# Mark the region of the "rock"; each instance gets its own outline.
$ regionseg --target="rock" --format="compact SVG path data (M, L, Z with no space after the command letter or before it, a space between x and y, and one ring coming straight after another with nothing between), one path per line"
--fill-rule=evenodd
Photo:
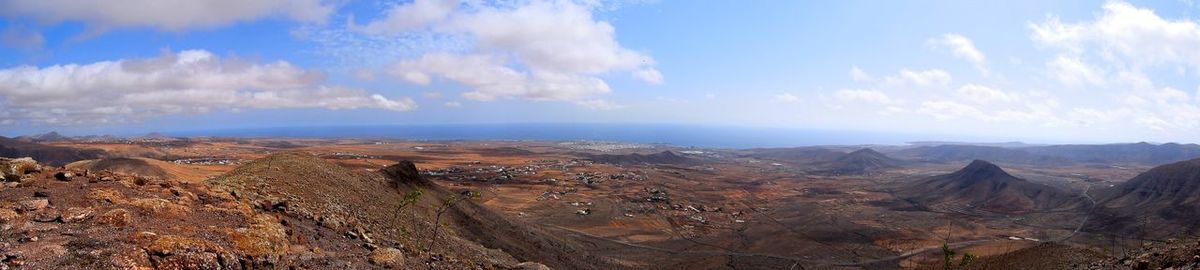
M404 267L405 259L403 252L395 248L381 248L373 251L369 256L369 262L376 265L387 268L399 269Z
M514 270L550 270L550 268L542 264L533 262L524 262L517 264L514 268Z
M67 209L63 212L61 217L63 222L68 223L80 222L89 218L93 215L93 210L86 208L72 207Z
M34 199L32 200L21 201L20 204L21 208L26 211L35 211L43 209L50 205L48 199Z
M283 257L290 247L286 230L275 218L269 215L261 214L256 216L249 227L242 228L238 228L229 232L229 238L238 254L248 256L251 268L267 267L278 264L279 260Z
M38 222L56 222L60 219L61 215L56 210L52 209L45 209L40 211L34 212L32 219Z
M118 191L114 189L108 188L99 188L97 189L93 189L87 194L87 198L95 200L102 201L110 203L119 203L124 201L124 196Z
M0 224L8 224L12 223L17 220L20 216L20 215L13 210L11 209L0 209Z
M70 181L73 176L74 176L73 173L69 172L56 172L54 176L56 180L63 181Z
M95 223L102 224L118 226L125 226L132 223L132 216L128 210L117 208L106 212L95 217Z
M27 174L41 171L41 168L36 161L31 158L25 157L27 158L8 159L10 158L0 158L0 178L6 181L12 182L16 182L20 181L21 177Z
M43 198L48 197L49 197L49 193L45 191L35 191L33 195L35 197Z

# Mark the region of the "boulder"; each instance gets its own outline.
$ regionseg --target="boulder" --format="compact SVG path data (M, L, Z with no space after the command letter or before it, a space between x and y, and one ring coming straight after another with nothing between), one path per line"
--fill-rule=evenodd
M399 269L404 267L405 259L403 252L395 248L380 248L372 251L368 258L370 263L386 268Z
M31 200L26 200L20 202L21 209L25 211L35 211L43 209L49 206L49 201L46 199L35 199Z
M14 182L20 181L21 177L27 174L41 171L41 168L36 161L31 158L25 157L27 158L8 159L10 158L0 158L0 175L5 181Z
M85 220L89 218L93 215L93 211L91 209L78 207L72 207L67 209L62 213L61 217L63 222L68 223L79 222Z
M124 226L132 223L132 215L128 210L117 208L118 209L113 209L99 215L95 219L95 223L102 224L118 226Z
M70 181L74 174L70 172L56 172L54 176L56 180L63 181Z

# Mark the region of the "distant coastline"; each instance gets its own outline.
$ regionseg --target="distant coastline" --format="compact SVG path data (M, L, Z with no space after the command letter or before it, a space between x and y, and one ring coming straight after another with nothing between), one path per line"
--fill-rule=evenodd
M903 144L908 141L918 140L921 136L915 135L887 134L844 131L687 125L663 124L587 124L518 123L514 124L429 124L350 126L290 127L255 128L164 132L166 136L267 137L322 138L374 138L428 140L543 140L554 141L587 140L656 144L667 144L679 146L726 148L788 147L822 145L887 144Z

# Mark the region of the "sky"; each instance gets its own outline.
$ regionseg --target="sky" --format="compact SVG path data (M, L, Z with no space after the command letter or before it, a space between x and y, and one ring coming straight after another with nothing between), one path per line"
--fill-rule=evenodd
M10 136L55 131L76 135L298 126L506 123L652 123L916 134L929 134L930 139L976 138L1066 142L1200 142L1200 3L1189 0L1137 1L780 1L579 0L543 1L421 0L410 1L302 0L0 0L0 135Z

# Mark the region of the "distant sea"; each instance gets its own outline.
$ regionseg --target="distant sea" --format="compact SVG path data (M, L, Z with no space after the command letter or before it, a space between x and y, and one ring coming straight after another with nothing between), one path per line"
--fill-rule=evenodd
M862 132L772 128L734 127L662 124L427 124L421 125L290 127L256 128L176 132L163 133L172 136L264 137L323 138L371 138L425 140L534 140L557 141L588 140L716 148L784 147L822 145L895 144L929 138L913 135L887 134Z

